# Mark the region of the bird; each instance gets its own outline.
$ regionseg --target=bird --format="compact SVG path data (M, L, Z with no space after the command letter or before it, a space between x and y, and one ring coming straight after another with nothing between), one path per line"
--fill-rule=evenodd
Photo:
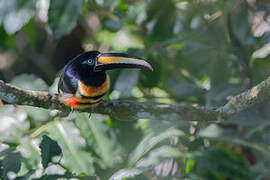
M148 69L153 71L152 66L145 60L141 58L123 53L101 53L98 51L87 51L77 56L68 62L64 67L60 75L60 78L58 84L58 88L59 98L62 103L74 109L79 109L83 108L94 107L101 103L110 86L110 79L106 72L108 70L127 68Z

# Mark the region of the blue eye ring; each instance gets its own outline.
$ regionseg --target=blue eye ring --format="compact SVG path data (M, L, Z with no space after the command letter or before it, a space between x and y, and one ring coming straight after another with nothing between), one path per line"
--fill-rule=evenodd
M82 64L93 65L95 64L95 60L93 59L89 59L84 61L83 60Z
M91 65L93 64L93 60L92 59L88 59L90 60L87 60L87 63Z

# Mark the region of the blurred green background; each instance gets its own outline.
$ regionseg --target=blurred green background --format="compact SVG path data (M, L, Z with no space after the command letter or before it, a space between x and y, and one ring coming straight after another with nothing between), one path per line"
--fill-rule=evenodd
M230 98L267 78L270 73L270 0L26 0L0 0L0 79L26 89L56 92L57 76L67 62L80 53L91 50L98 50L102 52L123 52L145 58L153 65L154 72L131 70L119 70L109 72L111 79L111 89L105 99L125 99L147 103L186 104L197 106L217 107L225 104ZM113 117L93 114L89 120L88 114L75 112L64 118L55 117L55 112L32 107L7 105L3 101L0 110L0 179L66 179L70 178L81 179L152 179L181 179L194 180L203 179L225 180L270 179L270 114L268 102L238 114L228 121L205 122L202 118L196 122L190 122L170 116L157 119L139 119L135 122L118 121Z

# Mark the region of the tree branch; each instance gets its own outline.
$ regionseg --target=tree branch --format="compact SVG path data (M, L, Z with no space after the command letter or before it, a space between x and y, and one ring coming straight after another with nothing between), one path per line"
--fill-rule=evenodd
M225 120L230 118L234 115L250 108L255 105L261 104L265 101L270 99L270 77L256 86L230 99L228 103L218 108L202 107L195 107L191 105L183 104L170 105L162 104L152 104L129 101L114 100L110 101L104 101L96 107L77 110L83 112L90 112L111 115L120 120L125 120L127 121L136 120L140 118L146 118L158 120L166 120L175 119L193 121L215 121L219 119L223 119ZM52 110L56 109L67 114L72 110L59 101L58 95L49 93L44 91L32 91L19 88L6 83L0 80L0 98L6 102L12 104L33 106Z

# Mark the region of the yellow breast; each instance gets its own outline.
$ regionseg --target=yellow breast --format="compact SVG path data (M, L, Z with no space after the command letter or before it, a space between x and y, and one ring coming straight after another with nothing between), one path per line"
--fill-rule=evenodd
M109 89L110 84L110 80L108 74L104 83L98 87L95 88L87 86L80 81L78 81L78 87L76 95L76 98L78 102L87 103L92 103L99 102L103 97Z

